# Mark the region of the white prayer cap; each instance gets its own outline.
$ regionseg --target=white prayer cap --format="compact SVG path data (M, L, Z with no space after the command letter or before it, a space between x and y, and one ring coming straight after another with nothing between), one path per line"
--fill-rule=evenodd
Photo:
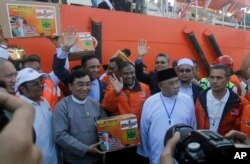
M46 74L44 73L40 73L37 71L31 68L25 68L23 69L18 72L17 79L17 85L18 87L25 82L31 81L37 79L37 78L46 76Z
M179 60L178 61L177 67L181 65L185 64L189 65L193 67L194 65L193 66L193 61L189 59L185 58L183 58Z

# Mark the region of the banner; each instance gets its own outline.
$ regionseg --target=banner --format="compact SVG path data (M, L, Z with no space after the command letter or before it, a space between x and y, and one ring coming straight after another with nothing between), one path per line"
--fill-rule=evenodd
M3 28L7 38L24 37L33 37L43 35L60 35L60 26L59 5L51 3L31 2L17 2L2 0L0 3L0 16L1 24Z

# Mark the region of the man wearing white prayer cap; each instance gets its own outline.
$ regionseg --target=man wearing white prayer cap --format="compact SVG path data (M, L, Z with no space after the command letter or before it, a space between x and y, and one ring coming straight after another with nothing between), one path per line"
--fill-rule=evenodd
M193 99L194 103L199 93L202 89L197 85L192 83L192 79L194 78L194 65L192 60L185 58L181 58L183 59L178 60L176 71L177 71L177 75L180 81L180 88L179 90L180 92L190 96Z

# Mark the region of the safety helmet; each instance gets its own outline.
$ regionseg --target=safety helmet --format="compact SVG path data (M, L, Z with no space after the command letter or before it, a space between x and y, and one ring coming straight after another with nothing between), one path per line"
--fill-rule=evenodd
M215 64L223 64L230 68L231 69L233 69L233 60L230 56L226 55L224 55L219 57L218 57L215 62Z

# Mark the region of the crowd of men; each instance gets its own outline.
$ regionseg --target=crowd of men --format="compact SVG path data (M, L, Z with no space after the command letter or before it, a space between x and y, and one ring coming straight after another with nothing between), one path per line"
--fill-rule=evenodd
M55 164L59 163L68 164L102 164L105 154L99 147L103 143L99 141L95 121L105 117L131 113L135 115L139 123L140 145L134 149L132 155L118 154L118 163L145 163L160 164L160 156L164 149L163 141L166 131L174 125L182 123L197 129L208 129L222 135L226 134L231 130L241 131L250 137L250 109L248 92L249 64L244 64L239 75L235 75L233 69L233 61L231 57L226 55L219 57L211 66L209 76L203 80L195 79L197 63L187 58L182 58L177 61L175 66L170 66L170 56L161 52L155 57L155 69L147 73L143 71L144 59L149 50L146 40L140 40L138 44L138 54L136 62L124 61L117 57L112 57L109 62L105 77L99 78L101 64L96 54L85 55L81 60L81 64L72 70L68 69L69 50L77 42L77 34L71 27L65 31L65 35L58 39L60 43L53 60L52 72L47 74L42 72L41 61L38 55L27 55L21 64L21 69L17 71L13 64L8 60L7 43L5 38L0 34L0 83L2 88L11 95L15 95L18 103L26 102L32 106L35 112L33 124L29 134L36 146L41 152L41 159L43 164ZM13 108L1 110L0 124L1 130L5 128L15 112ZM59 83L64 83L63 87L68 89L68 95L60 95ZM6 95L2 95L8 99L14 99ZM28 119L22 122L32 121Z

